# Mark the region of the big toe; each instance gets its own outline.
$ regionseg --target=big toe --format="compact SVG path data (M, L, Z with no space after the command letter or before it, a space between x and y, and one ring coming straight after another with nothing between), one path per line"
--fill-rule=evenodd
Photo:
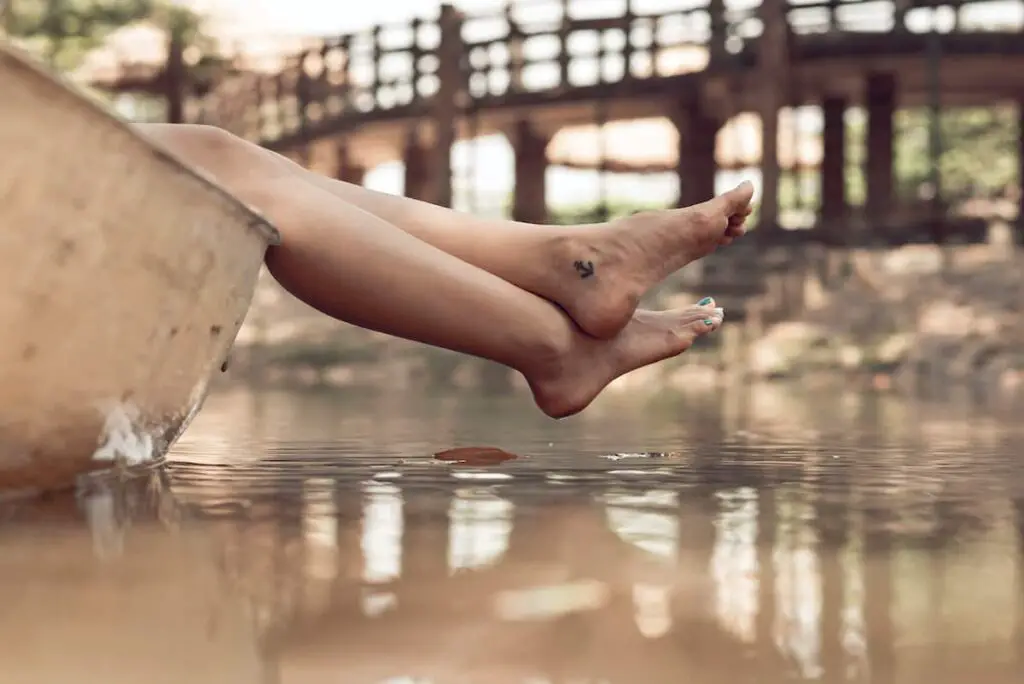
M750 181L744 181L733 189L721 194L710 200L710 204L719 212L727 218L749 215L750 205L753 199L754 187Z

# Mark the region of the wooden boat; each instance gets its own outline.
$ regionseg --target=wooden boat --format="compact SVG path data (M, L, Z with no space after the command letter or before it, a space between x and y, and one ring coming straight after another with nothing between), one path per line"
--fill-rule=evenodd
M210 180L144 139L132 127L36 65L29 57L0 41L0 490L62 487L73 484L77 474L116 463L132 464L158 458L182 431L203 400L208 382L224 361L248 309L266 249L278 236L269 224Z

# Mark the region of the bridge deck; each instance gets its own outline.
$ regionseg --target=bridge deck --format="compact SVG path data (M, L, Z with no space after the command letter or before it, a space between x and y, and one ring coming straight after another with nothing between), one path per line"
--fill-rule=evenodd
M725 10L721 1L679 2L677 7L648 15L626 11L614 16L574 16L566 0L531 0L488 14L443 13L439 20L414 19L332 39L287 59L272 74L245 70L223 81L212 93L194 102L188 118L217 124L273 148L286 149L344 132L419 119L447 104L454 118L475 118L473 134L498 130L525 109L549 112L560 124L665 113L666 100L686 98L717 87L736 111L751 109L764 76L757 69L762 27L758 8ZM941 77L944 103L969 104L1019 96L1024 87L1024 0L958 0L896 3L876 0L790 0L787 14L793 82L800 84L785 96L790 103L810 102L835 91L858 98L864 71L880 67L899 72L902 102L923 103L928 89L928 51L936 46L944 61ZM932 33L932 6L938 7L939 30Z

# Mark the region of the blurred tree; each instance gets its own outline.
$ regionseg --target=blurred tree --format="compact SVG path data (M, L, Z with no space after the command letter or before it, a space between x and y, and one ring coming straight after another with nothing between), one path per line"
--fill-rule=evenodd
M206 17L187 7L176 4L168 0L149 0L153 8L150 14L151 23L161 27L166 31L169 43L178 45L193 54L185 59L193 67L199 67L211 61L216 61L216 40L205 31Z
M120 28L152 16L158 0L6 0L5 29L9 35L24 42L39 53L51 66L61 70L74 68L88 51L100 45L110 33Z
M990 107L948 109L942 112L940 122L943 143L939 162L943 199L951 206L968 199L982 197L989 198L1005 196L1018 186L1017 156L1018 116L1014 106L995 105ZM921 200L922 189L930 180L930 165L928 109L901 109L896 115L895 144L895 196L902 201ZM865 184L863 169L865 158L866 117L862 109L853 109L847 115L847 193L852 206L864 204Z
M2 17L4 30L59 71L70 71L77 67L89 51L101 46L108 37L119 29L142 22L162 29L166 34L167 61L162 70L154 75L149 83L135 84L125 89L119 84L107 84L114 88L105 98L118 94L129 96L132 114L146 120L182 121L184 105L190 93L204 90L224 65L215 48L215 42L204 30L204 17L173 0L7 0Z
M212 40L203 32L204 18L192 10L171 0L5 0L0 0L2 25L6 33L36 49L39 54L54 67L61 70L73 69L89 51L101 45L109 35L119 29L137 22L146 21L167 31L169 42L196 49L203 55L211 53Z
M1016 156L1018 134L1018 116L1015 108L1009 105L945 110L939 118L943 144L939 163L942 196L950 205L975 197L1002 197L1019 183ZM928 110L902 110L897 117L896 168L897 190L901 197L914 197L929 179L930 158L928 144Z
M165 108L165 120L174 123L184 122L185 104L191 94L204 89L211 77L211 72L217 72L223 64L215 49L215 41L203 31L203 18L188 8L166 2L159 2L153 14L153 22L162 27L167 34L167 59L162 79Z

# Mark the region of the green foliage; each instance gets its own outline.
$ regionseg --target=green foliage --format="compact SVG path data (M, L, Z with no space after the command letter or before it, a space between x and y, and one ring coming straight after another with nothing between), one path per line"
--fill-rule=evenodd
M845 169L845 180L847 199L851 206L860 206L865 203L867 194L864 167L866 156L865 136L866 132L866 118L863 110L854 109L848 111L845 117L846 160Z
M156 0L8 0L13 3L9 11L7 30L12 37L21 39L38 50L50 64L59 69L73 69L88 51L100 45L109 34L119 28L150 17L155 9Z
M205 40L202 33L202 18L187 8L175 5L169 0L7 0L11 3L6 21L6 28L9 35L26 43L58 70L70 70L75 68L89 51L101 45L108 36L118 29L142 21L149 21L166 29L169 35L177 37L184 45L201 45Z
M939 165L942 198L953 206L969 197L1003 197L1020 183L1017 170L1018 130L1018 115L1015 107L998 105L990 107L946 109L939 114L941 145ZM895 195L904 201L918 198L920 188L930 180L931 159L930 140L931 113L926 108L898 110L895 123ZM866 157L866 118L863 111L851 111L847 119L847 191L852 205L862 204L866 193L863 167Z
M1007 105L983 108L966 108L943 111L940 116L941 150L939 166L943 199L953 204L971 197L1001 197L1017 184L1018 116L1015 108ZM921 185L929 180L930 159L929 142L930 114L926 109L899 111L896 121L896 177L898 194L905 197L914 196Z

